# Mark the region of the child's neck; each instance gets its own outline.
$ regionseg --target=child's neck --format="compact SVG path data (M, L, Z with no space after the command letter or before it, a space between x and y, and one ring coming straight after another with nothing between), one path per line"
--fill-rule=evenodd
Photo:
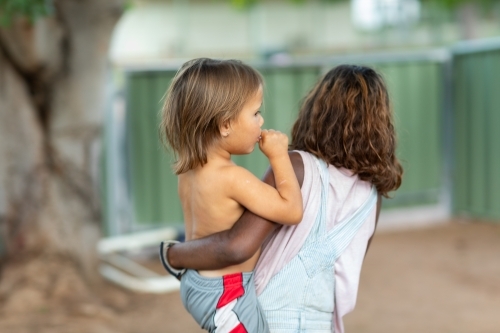
M226 163L231 162L231 157L232 155L226 150L219 146L215 146L208 150L207 155L207 164L210 163L210 164L217 163Z

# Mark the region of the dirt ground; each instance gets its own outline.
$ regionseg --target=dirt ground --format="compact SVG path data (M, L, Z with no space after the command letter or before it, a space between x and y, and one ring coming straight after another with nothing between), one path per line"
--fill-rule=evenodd
M492 224L454 221L438 227L407 231L390 232L386 231L377 233L366 258L362 274L356 309L345 318L346 332L351 333L379 333L383 332L428 333L500 333L500 223ZM108 285L104 293L107 300L103 306L84 304L76 308L55 310L48 307L42 307L37 311L26 314L0 314L0 332L27 333L158 333L202 332L184 310L177 292L160 295L133 294Z

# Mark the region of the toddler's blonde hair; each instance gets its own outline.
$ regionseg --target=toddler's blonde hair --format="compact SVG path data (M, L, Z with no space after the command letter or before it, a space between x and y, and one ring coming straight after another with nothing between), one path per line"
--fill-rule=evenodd
M175 76L167 92L161 118L160 133L164 143L172 149L177 159L173 165L174 173L180 174L207 163L207 150L215 143L221 139L220 128L225 123L235 119L248 100L254 96L263 84L262 76L253 68L237 60L217 60L206 58L198 58L186 62L179 70Z

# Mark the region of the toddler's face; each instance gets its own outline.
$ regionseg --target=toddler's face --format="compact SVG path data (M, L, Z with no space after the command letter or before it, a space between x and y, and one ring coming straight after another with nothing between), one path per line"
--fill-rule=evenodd
M243 108L239 114L230 124L229 135L224 139L228 145L229 152L236 155L247 154L251 153L254 149L259 140L261 132L261 127L264 123L264 119L261 115L260 109L262 105L263 97L263 90L260 86L256 94L246 102Z

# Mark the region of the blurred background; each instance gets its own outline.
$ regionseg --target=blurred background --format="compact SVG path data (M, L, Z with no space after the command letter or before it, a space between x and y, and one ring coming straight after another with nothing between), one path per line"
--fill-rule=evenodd
M27 0L0 4L0 131L0 186L0 211L3 278L0 282L0 332L58 332L199 332L180 302L177 283L163 273L155 254L160 239L183 239L183 217L177 193L177 181L170 168L172 157L161 145L158 132L159 116L163 97L177 69L186 60L197 57L238 58L257 68L265 78L264 109L265 126L289 133L302 99L324 72L342 63L370 65L382 73L388 85L398 134L398 155L405 169L402 187L384 202L379 226L362 274L357 308L346 319L347 332L498 332L500 300L500 10L500 0L209 0L101 0L92 2ZM84 258L95 251L100 275L113 282L104 289L117 289L103 301L75 298L76 309L68 312L50 304L60 302L56 292L48 292L59 280L51 276L46 284L11 282L32 279L34 252L46 247L54 254L76 263L76 272L90 286L98 270ZM264 155L259 152L235 157L235 161L260 177L269 166ZM47 185L47 176L38 179L40 164L49 176L73 190L36 190ZM38 115L31 121L38 134L33 137L22 111ZM25 90L15 90L9 67ZM40 313L51 314L51 319L41 319ZM91 222L97 231L88 232Z
M348 1L209 1L145 1L134 4L123 16L116 26L110 48L110 58L114 68L115 108L107 125L110 132L121 133L123 142L108 149L122 156L115 156L117 169L109 169L108 175L113 176L111 188L119 187L129 192L120 202L115 194L108 206L111 214L124 213L120 216L108 216L109 233L121 233L162 224L174 225L182 223L181 209L174 190L176 179L167 172L171 158L163 153L157 137L158 112L167 86L180 64L187 59L201 56L243 59L259 69L265 77L265 111L266 126L288 132L296 116L301 99L323 73L340 63L355 63L373 66L383 74L388 84L396 118L399 141L399 156L406 168L402 188L383 204L385 208L421 208L413 219L446 219L453 215L500 219L500 181L497 171L500 167L497 131L499 104L496 92L499 87L499 68L500 4L496 2L464 1L370 0ZM258 175L262 175L268 164L259 151L249 156L237 157L237 161ZM392 223L394 214L387 214L386 223ZM405 209L405 219L411 218Z

